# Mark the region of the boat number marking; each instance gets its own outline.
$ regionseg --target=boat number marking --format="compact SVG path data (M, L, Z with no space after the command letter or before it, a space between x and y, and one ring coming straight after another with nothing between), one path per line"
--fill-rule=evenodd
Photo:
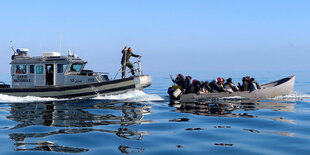
M74 79L70 79L70 82L77 83L82 83L82 80Z

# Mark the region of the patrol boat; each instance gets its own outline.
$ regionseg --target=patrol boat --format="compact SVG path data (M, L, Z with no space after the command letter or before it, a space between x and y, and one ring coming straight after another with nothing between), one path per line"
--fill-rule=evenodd
M140 60L134 63L135 65L136 75L134 76L117 79L116 78L121 69L112 80L108 73L102 72L95 72L91 70L84 70L84 68L87 63L69 50L68 55L62 55L58 52L43 52L42 56L33 57L28 55L29 50L24 48L17 49L16 52L13 47L14 55L12 55L11 68L12 86L4 83L0 83L0 94L25 97L26 96L46 97L59 98L70 98L91 97L99 95L118 94L137 89L140 90L151 85L152 81L151 77L142 73Z

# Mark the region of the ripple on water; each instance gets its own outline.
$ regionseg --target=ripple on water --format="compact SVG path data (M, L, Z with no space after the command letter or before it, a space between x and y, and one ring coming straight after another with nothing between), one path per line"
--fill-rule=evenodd
M130 153L165 154L199 154L204 153L227 154L303 154L310 151L308 146L310 138L310 126L309 99L288 100L284 99L268 100L223 100L206 102L182 103L169 103L161 96L138 92L124 95L100 97L86 100L40 100L36 99L21 103L13 102L0 104L0 131L1 153L15 154L18 150L24 153L34 153L28 151L35 151L39 153L51 152L66 153L98 154L104 152L108 154Z

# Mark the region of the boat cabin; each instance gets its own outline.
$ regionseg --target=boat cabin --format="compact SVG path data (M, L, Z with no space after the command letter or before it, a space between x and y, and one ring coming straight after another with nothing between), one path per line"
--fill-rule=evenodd
M88 62L81 59L76 55L73 55L71 51L69 51L67 56L62 55L57 52L43 52L42 56L32 57L28 55L29 50L27 49L21 48L16 50L16 51L12 57L11 65L12 87L15 88L41 87L64 86L68 86L86 84L108 81L109 79L107 73L94 72L91 70L84 70L84 68L87 63Z

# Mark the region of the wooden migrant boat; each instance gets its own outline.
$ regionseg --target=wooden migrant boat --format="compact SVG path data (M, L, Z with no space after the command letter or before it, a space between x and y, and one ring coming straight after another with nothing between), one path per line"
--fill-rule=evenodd
M177 96L169 96L172 98L182 101L201 101L208 100L211 98L221 98L240 97L250 99L256 98L259 99L273 98L277 96L288 95L292 93L294 89L295 78L295 74L294 76L287 77L279 80L261 85L261 89L259 89L252 91L242 91L229 93L229 92L212 93L200 94L198 95L193 93L187 94L183 94L181 93Z

